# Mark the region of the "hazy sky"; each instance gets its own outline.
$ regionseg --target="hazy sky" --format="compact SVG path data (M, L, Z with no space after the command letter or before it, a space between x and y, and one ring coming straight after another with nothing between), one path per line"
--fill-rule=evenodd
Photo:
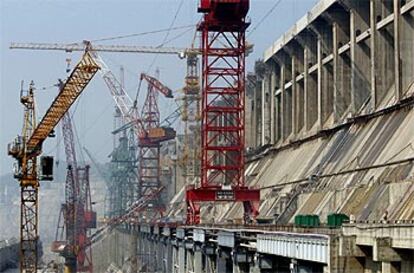
M23 109L19 101L20 82L24 79L26 89L29 82L33 80L39 89L36 94L39 118L44 114L57 92L56 88L40 89L52 85L65 76L66 58L71 57L73 66L80 59L80 53L9 50L10 42L50 42L69 43L144 32L168 28L173 21L181 0L137 0L133 1L115 0L90 1L86 0L52 0L48 1L32 0L0 0L0 175L11 172L13 160L7 156L6 146L15 136L21 133ZM82 145L86 146L101 162L105 162L112 149L112 138L110 133L113 126L113 114L114 104L108 90L98 73L78 101L72 108L77 134ZM274 11L248 38L249 42L254 44L254 53L248 57L248 70L251 71L255 60L262 57L265 50L313 6L318 0L282 0ZM138 75L143 71L147 71L154 60L154 55L146 55L114 53L106 53L101 56L118 76L120 65L125 66L126 89L131 96L135 96L138 83ZM180 60L175 56L158 56L150 72L153 74L156 67L160 69L161 80L173 90L177 90L183 86L185 73L185 61ZM196 12L198 0L184 0L173 25L177 27L196 24L200 17ZM165 40L166 33L155 34L100 42L106 44L159 45ZM252 23L251 30L257 23L278 0L251 0L251 9L249 15ZM172 30L166 40L172 40L166 46L188 47L193 39L195 29ZM45 154L56 155L59 138L46 140L43 150ZM166 115L175 109L175 103L163 101L161 116ZM64 159L63 149L58 157Z

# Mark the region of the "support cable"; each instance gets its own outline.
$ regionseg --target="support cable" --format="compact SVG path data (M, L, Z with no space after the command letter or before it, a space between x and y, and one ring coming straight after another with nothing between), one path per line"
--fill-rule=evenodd
M278 0L268 11L259 21L253 29L249 32L247 36L251 36L254 31L256 31L259 26L266 20L268 16L270 16L273 12L279 5L282 1L283 0Z

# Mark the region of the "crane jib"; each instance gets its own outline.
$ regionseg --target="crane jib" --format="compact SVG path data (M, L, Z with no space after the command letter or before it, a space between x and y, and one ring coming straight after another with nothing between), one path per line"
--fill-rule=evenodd
M70 107L75 101L99 69L99 66L92 57L89 52L86 52L79 63L78 63L65 83L63 87L49 108L41 121L35 129L32 135L27 142L27 148L29 152L33 152L40 151L43 141L52 133L53 129L58 123Z

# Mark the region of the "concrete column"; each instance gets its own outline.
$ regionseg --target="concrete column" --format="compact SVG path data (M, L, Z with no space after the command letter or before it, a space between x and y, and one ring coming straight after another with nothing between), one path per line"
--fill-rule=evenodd
M275 103L275 75L274 66L270 69L269 78L269 85L270 105L270 142L271 144L275 144L276 140L275 128L276 124L275 115L275 108L276 110Z
M205 258L206 259L205 270L206 273L215 273L216 265L216 260L217 262L215 255L206 255Z
M394 47L395 69L395 93L396 101L400 101L402 97L402 83L401 60L401 38L400 40L401 34L401 0L394 0Z
M340 93L340 87L341 85L339 83L340 79L339 70L339 61L338 34L339 28L338 23L334 22L333 25L333 75L334 85L333 83L334 91L334 103L333 107L334 117L334 122L338 121L339 120L341 115L339 107L341 94Z
M255 116L255 127L252 128L256 128L258 129L253 131L255 131L255 147L259 147L261 145L262 141L263 130L262 125L262 115L263 99L262 95L263 91L262 80L258 78L256 83L255 96L255 108L256 110L254 114Z
M287 109L286 108L286 99L285 80L285 65L283 64L281 64L280 69L280 80L281 100L281 118L280 120L281 124L280 129L281 127L281 137L282 141L287 137L286 128L286 121L285 117Z
M186 272L196 272L198 273L198 271L195 271L194 256L194 254L193 250L187 249L185 249L186 253Z
M298 101L299 93L298 95L297 91L296 74L297 68L296 66L297 62L296 57L293 53L291 62L292 68L291 74L292 72L292 122L292 131L295 136L298 132Z
M382 268L381 273L399 273L398 269L390 262L382 262Z
M172 251L173 255L172 264L173 273L178 273L179 271L179 251L178 247L173 246L173 250Z
M371 100L370 102L372 111L376 111L375 110L378 104L378 99L376 79L376 62L377 50L376 45L377 37L378 33L376 25L376 16L375 12L376 8L376 0L370 0L370 31L371 35L370 40L370 48L371 52L370 56L371 68Z
M227 268L226 263L227 263L226 259L223 258L219 256L217 256L216 267L216 272L231 273L227 271Z
M164 249L163 253L164 252L162 264L162 271L163 273L172 272L172 247L169 243L165 243L164 245L163 243Z
M151 269L155 271L155 270L157 267L157 259L158 259L157 255L153 255L156 253L157 249L155 242L151 237L148 241L149 241L148 259L149 263L150 264L148 264Z
M137 240L138 240L134 230L132 230L130 238L130 253L131 269L132 273L136 273L138 272L137 257L137 251L138 247L137 244Z
M185 247L181 242L180 245L178 249L178 273L186 273L186 251Z
M322 74L322 69L323 71L322 62L322 38L319 34L318 36L317 45L317 64L318 68L317 73L317 111L318 115L317 119L318 129L322 129L323 127L323 102L322 100L323 96L322 91L323 93Z
M245 263L238 263L233 261L233 271L231 272L236 273L250 273L250 268L249 264Z
M216 266L216 271L214 272L227 273L233 273L233 264L232 259L230 253L226 250L220 250L219 255L217 255Z
M255 264L250 268L250 273L261 273L261 272L258 262L253 263Z
M350 9L350 44L351 66L351 113L354 115L356 112L356 92L359 92L358 91L356 87L356 71L357 69L355 61L356 59L356 37L355 16L355 10Z
M199 273L204 273L205 271L205 269L203 265L203 254L201 250L200 246L196 246L196 248L194 254L194 272Z
M310 130L311 126L309 111L310 106L309 93L309 76L308 72L309 56L309 49L305 47L304 52L304 109L304 123L305 129L306 131Z
M261 145L266 145L269 141L269 132L268 128L269 124L269 113L268 98L269 94L267 93L268 89L267 87L268 83L267 77L265 76L262 82L262 101L261 99L262 104L261 109L262 113L261 118L262 116L261 123L262 128L261 137Z
M167 248L165 244L158 238L157 242L156 240L157 248L157 252L153 254L157 257L157 264L156 262L157 268L157 272L162 272L163 268L163 264L167 254Z

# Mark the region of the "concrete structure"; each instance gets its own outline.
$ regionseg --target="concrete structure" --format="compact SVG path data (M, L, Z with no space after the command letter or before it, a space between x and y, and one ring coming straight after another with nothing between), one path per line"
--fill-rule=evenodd
M259 220L255 226L242 226L241 222L243 207L239 204L220 204L206 203L201 207L202 226L190 227L168 224L138 225L132 236L138 238L137 251L137 266L141 272L252 272L333 272L337 273L372 272L414 272L414 182L414 113L412 109L414 104L414 0L322 0L266 51L263 62L257 62L254 74L249 75L248 87L247 116L250 129L246 134L249 148L245 176L249 186L260 188L262 197ZM292 225L296 215L319 215L321 227L304 229ZM168 215L169 219L179 219L183 214L184 190L177 193L170 203ZM332 213L342 213L350 216L351 222L341 228L331 229L325 227L327 216ZM266 220L267 225L259 225Z

